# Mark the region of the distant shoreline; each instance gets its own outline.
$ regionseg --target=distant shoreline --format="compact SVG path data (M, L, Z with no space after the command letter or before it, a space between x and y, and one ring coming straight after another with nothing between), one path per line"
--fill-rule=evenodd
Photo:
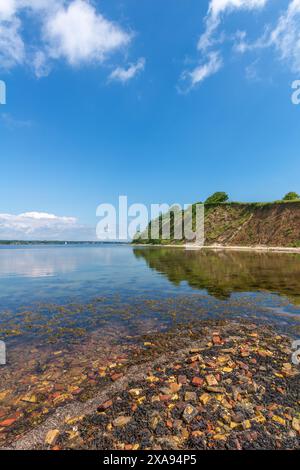
M128 244L130 242L108 241L61 241L37 240L29 241L23 240L25 241L19 240L0 240L0 246L16 246L29 245L27 246L34 245L89 245L103 245L107 244L124 245Z

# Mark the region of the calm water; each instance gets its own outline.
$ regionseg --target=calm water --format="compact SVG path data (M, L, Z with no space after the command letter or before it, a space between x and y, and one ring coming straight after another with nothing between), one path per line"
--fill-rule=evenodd
M300 337L300 255L198 251L193 250L105 245L99 246L70 246L0 247L0 340L5 340L7 353L5 366L0 366L0 407L9 416L19 414L21 425L28 429L58 406L77 398L77 393L92 393L103 385L99 367L104 374L104 384L112 369L120 360L131 361L138 357L144 344L144 335L165 331L179 324L193 325L210 318L223 319L249 319L258 323L270 322L279 330L287 331L296 337ZM10 433L0 433L0 446L5 443ZM22 399L29 394L34 397L34 403Z
M290 254L197 251L180 249L137 247L123 245L67 246L0 247L0 328L0 338L10 330L20 329L17 336L23 337L25 320L31 325L25 331L41 332L41 326L51 319L56 327L62 328L72 315L72 327L98 327L102 320L126 323L132 329L137 324L148 322L156 329L173 321L175 316L178 321L186 321L191 315L216 316L249 316L274 322L279 325L292 325L298 328L300 317L300 255ZM59 310L62 305L66 310Z

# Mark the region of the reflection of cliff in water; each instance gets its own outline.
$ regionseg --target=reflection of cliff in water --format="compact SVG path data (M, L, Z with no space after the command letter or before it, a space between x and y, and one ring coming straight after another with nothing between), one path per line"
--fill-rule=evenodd
M134 253L137 258L145 259L149 267L165 275L173 284L178 285L185 280L191 287L199 289L206 289L208 293L220 299L226 299L234 292L250 292L265 291L287 296L293 304L300 305L300 255L294 254L250 252L208 251L185 250L169 248L142 248L134 248Z

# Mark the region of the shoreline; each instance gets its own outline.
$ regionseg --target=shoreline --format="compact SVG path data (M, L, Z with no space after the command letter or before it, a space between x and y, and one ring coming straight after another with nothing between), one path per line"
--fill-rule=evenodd
M207 245L201 246L190 244L177 245L173 244L168 244L164 245L158 244L133 244L130 246L137 247L142 247L167 248L179 248L189 250L200 250L223 251L237 251L262 252L285 253L296 253L300 254L300 247L273 247L257 245L258 246L240 246L218 245Z
M291 363L291 340L289 336L276 332L271 326L259 326L255 323L236 320L210 320L185 327L176 327L172 332L140 337L139 353L127 367L118 371L118 376L97 389L92 397L86 401L74 400L70 403L59 407L41 424L21 433L9 444L1 448L18 450L38 449L127 450L150 449L160 450L223 449L277 449L300 448L300 406L299 367Z

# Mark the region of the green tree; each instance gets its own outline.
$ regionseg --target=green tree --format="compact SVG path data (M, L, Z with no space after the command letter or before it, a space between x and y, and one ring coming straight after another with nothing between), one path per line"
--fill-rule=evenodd
M288 193L284 196L283 201L291 201L300 199L300 195L299 195L295 192L290 192Z
M205 204L214 204L223 203L227 201L228 201L229 197L227 193L225 192L215 192L215 193L206 199Z

